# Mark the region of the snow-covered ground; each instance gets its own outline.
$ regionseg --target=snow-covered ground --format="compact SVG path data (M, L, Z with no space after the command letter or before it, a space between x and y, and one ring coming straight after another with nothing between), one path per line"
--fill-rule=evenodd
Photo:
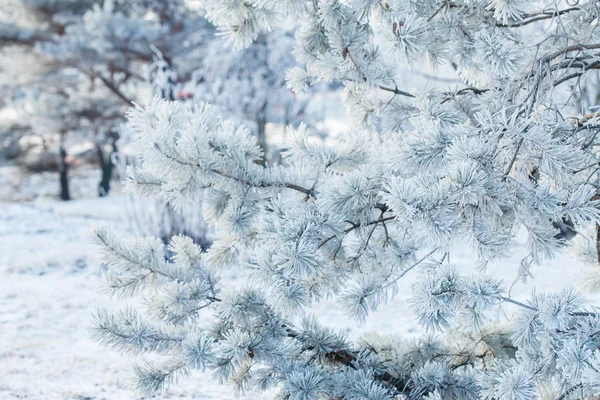
M109 299L102 291L100 280L101 264L87 242L86 234L94 221L106 221L124 230L126 198L117 194L104 199L88 198L65 203L43 197L25 201L0 203L0 399L40 399L107 400L140 398L127 384L131 368L131 360L96 345L89 332L91 314L96 307L111 305ZM406 276L400 284L397 296L360 326L342 315L334 304L326 303L315 306L314 311L323 323L347 331L353 338L367 331L413 335L420 331L405 300L415 274ZM534 270L536 291L553 290L580 283L582 266L568 251L556 259ZM230 389L214 383L208 374L195 374L156 398L173 399L226 399L234 397ZM520 260L526 254L522 237L512 254L501 264L488 266L488 272L506 279L509 284L515 279ZM465 269L475 269L472 255L465 246L453 252L452 262ZM517 283L512 291L513 298L524 300L530 295L533 286ZM268 394L250 394L247 399L268 399ZM591 298L599 305L598 298Z
M91 314L97 307L106 305L108 298L102 291L99 279L100 264L86 242L86 233L94 220L103 220L119 225L124 198L80 200L65 204L50 199L18 204L1 203L0 231L0 399L71 399L76 400L127 399L138 398L127 386L131 365L130 361L111 351L98 347L91 338L89 330ZM196 375L182 385L169 390L161 399L230 399L229 390L212 383L207 376Z

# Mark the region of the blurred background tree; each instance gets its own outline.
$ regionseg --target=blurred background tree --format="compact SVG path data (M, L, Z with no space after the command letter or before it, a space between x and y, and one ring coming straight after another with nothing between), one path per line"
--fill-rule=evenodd
M150 94L147 74L158 52L180 70L178 75L184 79L190 75L201 56L201 46L213 32L213 28L200 14L189 11L183 1L97 1L9 0L0 12L0 45L3 56L0 64L5 102L15 108L19 114L18 132L35 137L40 145L20 157L25 166L34 170L54 169L60 172L60 199L70 200L68 171L74 156L86 162L94 162L89 158L97 156L102 173L98 188L100 197L108 194L112 172L110 154L116 151L117 125L123 121L124 113L130 103Z

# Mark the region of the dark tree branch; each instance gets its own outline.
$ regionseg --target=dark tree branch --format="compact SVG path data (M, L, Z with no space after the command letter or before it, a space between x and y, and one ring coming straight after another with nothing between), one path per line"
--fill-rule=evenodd
M413 94L400 90L396 88L391 88L380 85L377 86L382 90L387 91L393 93L397 95L401 95L406 97L415 98L415 97Z
M103 82L106 87L122 101L129 106L131 106L133 101L128 98L128 97L124 95L120 89L111 81L101 75L102 74L98 74L91 72L93 73L88 73L88 75L97 77Z
M350 221L346 221L352 225L351 227L344 230L344 233L348 234L349 233L354 230L360 228L358 227L365 226L376 225L380 223L384 223L393 220L397 217L393 216L381 218L378 219L370 222L366 224L360 225L362 224L356 224ZM338 235L332 235L324 240L318 247L319 249L323 246L328 242L336 237ZM387 232L387 228L386 226L386 230Z

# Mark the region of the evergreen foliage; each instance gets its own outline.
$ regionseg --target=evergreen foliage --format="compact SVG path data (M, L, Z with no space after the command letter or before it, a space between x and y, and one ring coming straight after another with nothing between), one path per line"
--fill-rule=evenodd
M283 163L271 165L262 164L263 152L248 129L222 117L216 108L205 103L191 107L157 98L129 111L129 126L135 133L135 147L143 159L141 168L131 168L126 186L133 194L158 197L177 205L204 199L203 215L215 228L215 242L205 254L187 238L173 237L168 260L158 240L147 238L126 242L102 226L94 235L110 267L107 279L112 292L122 298L141 297L145 305L114 313L98 312L95 331L100 342L126 353L156 353L162 356L158 362L136 367L140 390L151 394L196 369L212 371L215 379L234 384L238 391L277 388L282 399L580 399L600 395L600 319L594 309L587 309L578 292L535 293L526 301L511 299L503 282L483 273L467 277L448 257L455 244L469 242L484 265L508 252L518 229L527 230L529 254L518 273L525 278L532 263L541 263L564 249L565 238L559 229L561 223L579 232L600 221L598 197L597 114L580 114L574 105L578 84L600 67L600 45L597 27L600 2L583 0L573 5L542 1L488 0L384 0L254 0L203 0L209 18L235 48L242 48L289 17L300 22L293 51L300 65L287 73L288 86L299 92L318 82L344 82L348 115L356 128L343 143L332 147L313 138L305 126L289 129ZM326 298L334 299L349 316L361 320L396 293L396 283L407 273L420 274L411 298L414 313L430 334L417 340L372 335L357 342L321 325L310 313L310 305ZM464 83L461 87L435 87L419 92L402 90L400 66L425 63L453 68ZM221 287L218 277L223 268L238 268L249 277L245 288ZM505 302L521 309L507 327L494 327L491 312Z

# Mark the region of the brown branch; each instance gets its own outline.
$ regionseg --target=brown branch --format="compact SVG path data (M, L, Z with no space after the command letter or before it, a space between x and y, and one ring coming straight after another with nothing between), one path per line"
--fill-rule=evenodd
M88 75L92 77L98 77L110 91L114 94L127 105L130 106L132 105L132 100L131 100L121 92L121 90L111 81L104 77L100 74L97 74L93 72L89 72Z

